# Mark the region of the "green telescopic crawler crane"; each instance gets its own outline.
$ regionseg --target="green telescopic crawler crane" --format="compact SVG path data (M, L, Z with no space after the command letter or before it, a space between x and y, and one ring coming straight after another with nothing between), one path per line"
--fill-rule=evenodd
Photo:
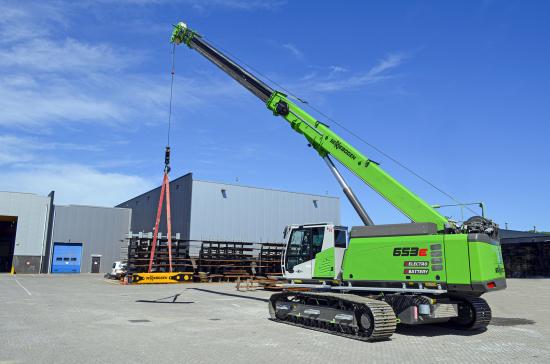
M200 53L260 99L274 115L284 118L293 130L303 136L325 161L365 226L352 227L348 240L347 228L327 223L286 226L285 233L286 245L281 264L287 290L272 295L269 304L270 319L289 324L365 341L375 341L389 338L395 330L397 323L411 325L444 322L458 329L477 330L486 328L491 319L491 309L481 295L487 292L504 289L506 285L504 268L498 236L498 226L484 217L474 216L459 226L442 215L427 203L389 175L375 162L371 160L324 124L300 108L284 94L273 89L206 41L197 33L181 22L174 27L171 43L184 44ZM334 164L334 158L409 218L413 223L402 224L375 225ZM307 292L291 288L310 288Z

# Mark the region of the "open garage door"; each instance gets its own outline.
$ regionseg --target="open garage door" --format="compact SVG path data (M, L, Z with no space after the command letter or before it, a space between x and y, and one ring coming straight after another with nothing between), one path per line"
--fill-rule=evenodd
M16 233L17 227L17 217L11 216L0 216L0 272L10 272L12 267L15 244Z

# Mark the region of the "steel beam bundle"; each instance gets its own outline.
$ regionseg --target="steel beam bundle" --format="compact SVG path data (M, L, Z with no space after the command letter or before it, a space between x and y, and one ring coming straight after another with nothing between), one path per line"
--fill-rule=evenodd
M180 239L180 234L174 234L171 239L172 271L177 272L190 272L207 274L212 277L225 278L244 278L260 276L281 275L281 258L284 248L284 244L278 243L259 243L215 241L192 241ZM127 238L126 245L123 249L123 255L127 255L126 260L129 273L141 273L148 272L153 244L155 240L153 233L130 233ZM154 258L151 267L151 272L170 272L169 253L169 242L167 236L159 233L156 242ZM200 243L200 250L197 257L190 256L190 245Z
M127 240L128 244L127 251L128 251L127 262L128 271L132 273L141 273L149 271L149 265L152 261L152 272L170 272L170 252L172 256L172 271L178 272L193 271L193 266L189 254L189 241L180 239L180 235L176 234L171 237L171 252L169 249L170 246L168 236L159 233L156 240L154 257L151 261L151 250L153 249L154 235L151 233L146 234L141 233L137 234L129 234Z

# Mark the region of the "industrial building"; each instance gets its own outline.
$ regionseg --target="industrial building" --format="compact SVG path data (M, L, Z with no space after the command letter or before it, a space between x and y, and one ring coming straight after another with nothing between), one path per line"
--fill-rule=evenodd
M14 192L0 192L0 272L9 272L13 268L16 273L53 273L108 272L113 262L125 256L125 239L130 231L149 233L153 231L160 191L159 187L114 207L102 207L54 204L54 192L46 196ZM172 231L183 240L190 241L191 254L198 254L202 241L260 243L281 241L284 226L295 223L331 222L340 225L340 211L339 198L299 193L197 180L190 173L171 181ZM160 231L166 233L165 216L163 212Z
M38 273L48 266L44 261L48 236L51 218L50 213L53 209L53 193L46 197L27 193L0 192L0 272L10 272L13 266L18 272L33 273Z
M131 213L130 209L70 205L66 206L54 204L54 192L45 197L28 193L0 192L0 272L9 272L13 269L16 274L29 273L71 273L92 272L97 273L109 271L113 261L120 259L121 247L130 227Z
M550 234L509 230L501 230L501 242L502 252L506 273L507 278L533 278L550 277Z
M283 241L283 228L290 224L300 224L324 222L340 224L340 201L337 197L291 192L233 184L219 183L194 179L191 172L170 182L172 227L173 234L179 233L181 239L196 242L217 241L258 243ZM149 232L153 230L161 188L159 187L118 205L117 207L132 209L131 232ZM166 232L165 214L164 210L159 231Z
M113 262L121 258L121 248L124 244L124 240L130 228L131 214L130 209L72 205L65 206L55 205L55 213L52 239L53 243L50 273L86 272L97 273L110 271Z
M33 273L53 273L108 272L113 262L126 256L127 237L129 232L142 232L150 234L153 230L160 192L160 186L120 204L116 207L102 207L55 204L53 191L47 197L28 193L0 192L0 272ZM170 182L173 234L189 242L189 255L198 256L201 245L205 242L274 243L282 241L282 233L285 225L324 222L340 225L340 200L335 197L285 191L193 179L193 175L189 173ZM513 278L550 277L550 234L507 230L502 229L501 234L502 251L507 277ZM159 230L166 233L166 219L164 209Z

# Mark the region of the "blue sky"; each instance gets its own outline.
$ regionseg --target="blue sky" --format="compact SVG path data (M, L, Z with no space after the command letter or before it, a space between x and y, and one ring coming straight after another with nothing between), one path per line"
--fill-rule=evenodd
M0 189L45 194L55 189L58 203L115 205L160 183L168 116L171 24L183 20L215 43L310 103L463 202L485 201L488 215L509 228L550 230L550 170L549 125L550 3L542 1L416 1L343 2L321 1L241 0L25 2L0 1ZM281 119L272 117L261 102L196 53L182 46L177 49L172 139L173 177L192 171L196 178L280 189L341 196L343 224L353 225L360 223L321 159ZM431 204L453 203L446 197L334 125L336 131ZM376 223L405 222L405 218L347 172L346 176ZM442 213L460 220L460 210L444 209Z

